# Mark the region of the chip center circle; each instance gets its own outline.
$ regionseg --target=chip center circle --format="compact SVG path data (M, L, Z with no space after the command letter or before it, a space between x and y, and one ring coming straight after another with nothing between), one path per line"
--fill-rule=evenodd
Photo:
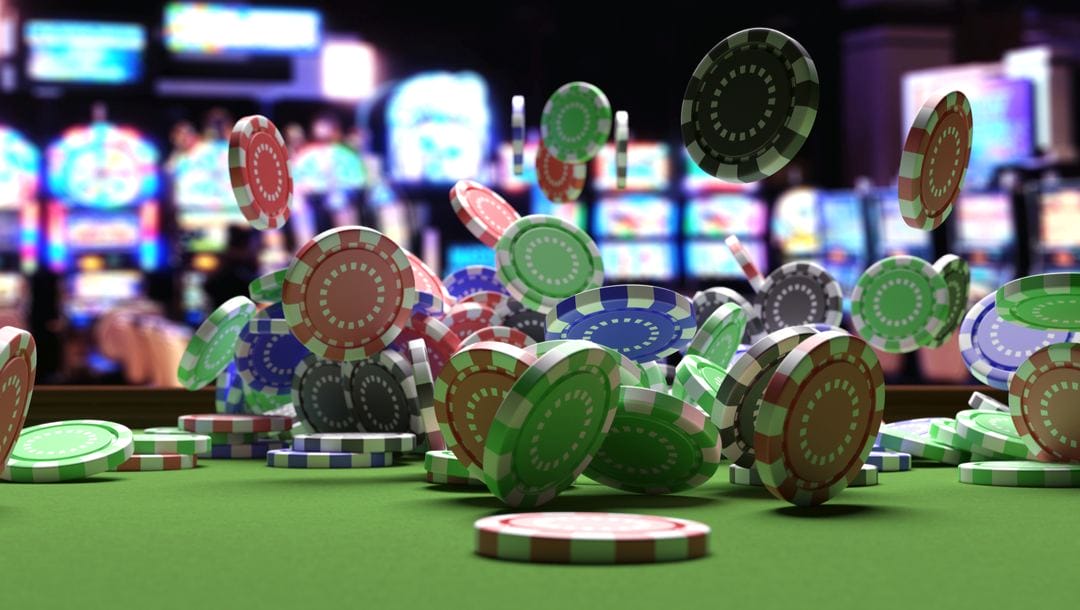
M392 325L396 316L399 297L398 287L386 284L385 279L396 278L396 272L379 254L363 249L350 249L333 253L313 271L305 297L308 312L315 326L330 327L325 334L332 335L339 329L359 331L368 336L382 333Z
M270 215L279 214L288 202L288 193L285 192L288 185L286 178L288 169L286 160L280 156L280 148L277 140L268 133L260 131L252 134L248 153L250 157L249 170L249 183L254 191L258 194L263 201L273 202L274 208L266 211Z

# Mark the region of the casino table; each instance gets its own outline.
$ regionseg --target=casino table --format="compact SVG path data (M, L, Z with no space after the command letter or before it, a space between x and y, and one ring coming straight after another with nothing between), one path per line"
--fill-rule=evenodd
M202 460L194 471L105 473L82 482L58 484L0 484L0 565L2 606L102 608L135 605L159 608L280 606L325 607L334 602L365 608L397 608L420 603L455 608L550 608L559 600L577 607L638 608L695 604L759 608L1003 607L1010 602L1051 607L1074 602L1078 495L1076 489L1028 489L960 485L955 468L920 463L910 472L881 474L878 486L848 489L825 505L805 510L774 499L765 489L729 485L726 465L703 487L673 496L644 496L619 492L584 479L543 509L638 512L699 520L713 528L708 557L679 563L612 566L571 566L519 563L482 558L473 553L474 520L509 510L482 490L427 485L421 459L413 457L391 468L339 471L271 469L261 460ZM171 410L192 410L213 399L207 393L42 387L36 394L30 422L89 414L126 423L166 423ZM886 420L926 413L947 415L962 407L970 388L891 388Z

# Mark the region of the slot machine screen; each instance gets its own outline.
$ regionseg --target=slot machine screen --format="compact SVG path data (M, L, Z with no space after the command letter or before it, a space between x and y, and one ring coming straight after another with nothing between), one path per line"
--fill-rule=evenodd
M23 39L27 48L26 74L30 80L43 83L71 83L109 85L127 85L139 82L143 77L146 31L140 24L79 21L30 20L24 24Z
M583 230L587 229L587 216L588 212L586 207L582 202L559 203L553 203L545 198L539 188L534 186L534 194L532 198L531 213L536 214L545 214L555 216Z
M690 200L686 205L683 222L683 230L687 236L716 238L723 239L732 234L759 237L765 233L767 212L765 204L761 200L741 194L716 194Z
M775 205L772 222L772 238L779 246L782 252L788 257L815 256L822 250L822 237L819 233L819 222L817 202L818 191L806 188L797 188L785 192L778 199Z
M687 240L684 245L684 261L687 276L700 279L740 279L744 277L739 265L730 251L722 240ZM759 269L767 269L767 254L764 242L759 241L753 242L743 241L743 246Z
M66 240L72 250L77 252L89 250L100 251L127 250L136 248L140 244L141 232L140 218L135 214L118 214L107 215L87 214L77 214L69 217L66 227Z
M444 277L457 270L468 266L481 265L495 267L495 253L493 249L481 244L452 243L448 245L446 251L446 267L443 273Z
M670 184L671 174L670 151L668 145L663 143L634 141L629 144L627 158L626 190L650 190L655 191L666 190ZM616 178L615 145L609 144L603 147L596 157L590 178L594 187L601 191L613 191L617 189Z
M1080 187L1073 186L1043 193L1040 202L1040 237L1039 250L1041 250L1043 266L1058 270L1067 270L1074 271L1080 268L1080 229Z
M673 244L664 242L646 242L613 241L609 242L600 242L599 247L604 265L605 277L615 281L644 279L663 282L675 280L677 273L676 249Z
M991 291L1014 277L1016 268L1014 260L1016 237L1010 198L1006 193L968 193L961 196L955 206L954 213L957 217L955 247L969 262L971 269L971 283Z
M865 218L863 211L863 202L859 195L853 191L824 191L819 194L818 202L821 222L820 231L824 244L822 255L822 263L826 268L842 285L847 293L851 291L866 265L867 245Z
M907 254L919 256L925 259L930 258L933 245L930 233L910 227L904 221L900 212L899 199L894 189L883 190L874 197L877 209L878 229L879 236L875 258L881 258L897 255Z
M659 196L643 194L630 194L616 197L602 198L597 202L593 227L594 234L599 237L632 238L649 238L666 239L675 235L678 225L676 205L669 199Z

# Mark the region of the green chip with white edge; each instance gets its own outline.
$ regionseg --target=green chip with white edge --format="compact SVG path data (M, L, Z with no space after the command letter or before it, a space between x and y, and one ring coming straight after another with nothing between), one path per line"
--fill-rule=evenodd
M935 338L930 347L938 347L944 344L953 334L959 326L967 310L967 306L970 286L970 267L964 259L952 254L946 254L938 259L933 265L945 281L949 291L949 307L947 321Z
M238 296L227 301L216 310L199 326L181 357L177 375L178 380L187 390L198 390L213 382L235 357L236 343L241 333L255 314L256 306L249 298Z
M598 247L588 234L576 226L554 216L538 214L522 217L511 224L496 244L496 270L498 278L513 297L530 309L546 313L566 298L602 285L604 277L604 265Z
M289 268L283 268L263 275L258 277L249 284L249 295L252 300L256 302L269 303L276 303L281 301L283 284Z
M192 433L186 435L172 434L134 433L133 438L135 454L180 454L191 455L204 453L210 451L211 443L211 436Z
M675 381L671 389L671 394L701 409L708 417L716 410L716 396L726 375L726 369L715 362L700 356L686 355L680 362L676 368L675 375Z
M68 420L39 425L23 429L10 455L6 467L0 475L0 479L16 482L58 482L84 479L99 473L114 470L134 454L133 432L125 426L111 422L96 420Z
M969 453L933 440L930 435L930 425L939 422L954 424L953 418L920 418L895 422L881 425L878 434L877 441L879 445L889 450L910 454L914 457L952 465L957 465L969 460Z
M599 87L583 81L577 81L563 84L548 99L543 109L540 124L543 143L549 153L563 163L578 164L585 163L594 158L607 141L611 132L613 113L609 100Z
M948 418L935 418L929 425L929 436L935 441L963 452L973 452L972 443L961 435L957 429L956 424L956 420Z
M748 317L746 311L736 303L730 302L719 306L699 327L687 350L688 355L701 356L723 367L727 367L738 348L747 324Z
M1023 460L1033 459L1026 444L1017 432L1010 414L984 410L964 410L956 413L956 428L959 435L969 442L973 450L977 450L981 453L1008 458Z
M591 479L614 488L644 494L667 494L699 486L712 477L719 465L722 457L718 431L704 411L672 395L649 389L623 386L619 392L619 405L607 436L585 473Z
M639 364L617 350L591 342L575 339L557 339L538 342L522 348L527 352L539 357L558 347L574 343L582 343L594 347L598 347L608 350L619 360L620 372L620 385L642 385L646 383L647 362ZM663 376L663 365L656 364L661 367L661 376ZM665 388L668 386L665 380Z
M1003 320L1031 328L1043 330L1061 330L1080 331L1080 272L1064 272L1029 276L1011 281L998 289L995 295L995 305L997 313Z
M590 463L606 437L616 412L620 376L618 358L610 351L585 342L574 342L556 348L541 357L521 375L508 392L491 423L484 449L483 468L484 479L490 491L503 502L513 507L531 507L545 504L571 485Z
M640 367L643 373L641 387L646 387L653 390L664 392L668 392L672 389L667 380L667 375L666 370L670 365L664 364L654 361L640 363ZM625 383L622 385L631 385Z
M1050 463L1027 461L990 461L960 464L958 471L960 482L970 484L1009 487L1080 488L1080 464Z
M948 324L950 301L949 288L941 274L928 262L914 256L900 255L880 260L867 269L858 280L851 298L852 322L856 332L869 343L880 350L892 353L907 353L922 347L931 347Z

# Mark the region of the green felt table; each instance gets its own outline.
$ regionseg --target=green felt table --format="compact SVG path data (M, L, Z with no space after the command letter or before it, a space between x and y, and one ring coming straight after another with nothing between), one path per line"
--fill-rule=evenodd
M384 469L331 471L272 469L262 461L201 460L198 469L172 472L106 473L76 484L0 484L0 607L11 608L387 608L687 608L1003 608L1014 602L1030 608L1074 605L1080 493L1074 489L1024 489L981 487L957 483L956 468L925 466L906 473L882 473L879 486L850 489L820 508L798 509L771 497L764 489L730 486L725 465L707 485L676 497L629 495L583 480L544 509L654 513L702 521L712 527L711 552L707 558L677 563L625 566L569 566L505 562L473 554L473 521L507 509L482 490L429 486L423 479L422 460L411 458L401 465Z

